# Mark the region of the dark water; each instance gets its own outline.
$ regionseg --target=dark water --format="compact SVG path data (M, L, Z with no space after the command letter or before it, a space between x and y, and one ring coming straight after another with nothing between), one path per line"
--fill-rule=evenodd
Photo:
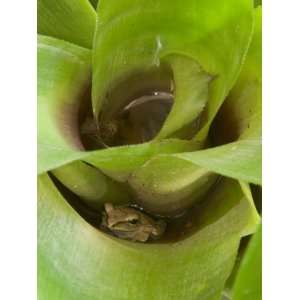
M87 150L92 150L107 147L142 143L149 141L155 137L161 128L169 113L173 104L173 84L172 73L168 67L162 65L161 67L155 67L143 72L138 72L118 81L107 91L105 100L102 105L98 121L96 121L92 113L91 96L88 92L82 101L79 118L79 125L82 142Z
M130 144L136 144L146 142L152 140L157 135L170 111L173 104L173 95L170 93L160 91L156 91L151 94L145 95L133 100L129 103L117 114L110 120L101 125L100 126L100 135L105 144L109 146L114 146Z

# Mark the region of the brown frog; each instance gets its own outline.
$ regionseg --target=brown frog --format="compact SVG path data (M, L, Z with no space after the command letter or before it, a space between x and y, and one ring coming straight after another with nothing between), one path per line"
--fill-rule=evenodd
M161 220L157 221L153 219L144 213L132 207L114 206L110 203L106 203L104 206L104 209L102 221L102 225L110 231L115 235L121 238L133 241L145 242L149 239L156 239L160 238L163 234L165 230L166 226L165 222Z

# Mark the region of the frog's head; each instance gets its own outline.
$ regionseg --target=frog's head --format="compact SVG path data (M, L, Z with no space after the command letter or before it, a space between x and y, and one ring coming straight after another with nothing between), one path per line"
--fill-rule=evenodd
M129 207L114 207L111 203L106 203L104 207L105 211L103 220L102 225L106 227L116 235L119 237L131 240L143 241L147 241L149 237L156 238L161 236L165 229L165 225L163 221L159 221L157 222L145 214L133 208Z
M139 215L135 210L128 208L123 207L117 208L116 208L110 203L106 203L104 207L105 209L107 226L111 229L115 229L127 231L131 229L132 230L137 226L138 226L139 219Z

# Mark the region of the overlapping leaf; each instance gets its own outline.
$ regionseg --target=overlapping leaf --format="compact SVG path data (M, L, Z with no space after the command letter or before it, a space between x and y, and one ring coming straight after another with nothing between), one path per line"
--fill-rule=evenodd
M186 174L197 174L190 183L190 188L192 189L191 182L195 183L202 175L205 171L209 172L213 172L241 180L257 184L261 184L261 161L262 157L261 150L261 9L257 8L255 18L255 31L248 55L239 78L237 82L217 117L219 124L216 128L217 134L222 135L222 126L229 130L230 122L234 122L237 141L220 146L204 150L196 151L189 153L181 153L173 155L163 155L154 158L135 173L132 185L138 190L139 194L151 195L151 199L156 201L169 203L165 196L167 194L171 196L173 192L177 192L181 184L183 187L181 194L183 198L187 182L192 176L188 177ZM154 166L160 170L159 174L153 174ZM183 160L188 163L179 162L179 160ZM180 172L182 168L187 172ZM164 181L164 187L160 184ZM169 164L170 161L174 162Z
M116 204L121 204L128 203L131 199L128 190L125 185L118 184L105 175L97 169L81 161L76 161L60 167L50 172L71 191L90 207L98 211L102 210L104 202L108 202Z
M219 299L224 283L232 268L241 235L245 229L256 225L257 219L252 217L249 204L237 183L227 179L220 182L201 211L197 223L198 231L184 240L163 244L141 244L124 241L107 235L97 230L87 223L74 211L60 194L46 174L40 176L38 188L39 201L38 206L39 227L38 234L38 264L39 270L38 279L39 297L44 300L61 299L84 300L105 299L115 300L128 299L136 300L143 299L179 299Z
M195 108L195 97L204 97L203 102L207 102L206 111L202 118L203 125L209 125L236 79L250 41L252 28L252 0L234 0L226 1L226 6L222 0L213 1L205 0L200 3L196 0L189 1L182 10L182 1L178 0L172 2L171 6L169 1L152 1L142 0L138 1L126 0L121 2L103 0L98 6L97 10L99 22L97 24L93 56L93 105L95 116L98 117L100 110L103 116L114 103L108 96L111 89L121 80L141 70L147 71L152 67L158 67L166 62L174 72L175 98L175 104L165 124L159 137L162 138L181 128L185 123L196 117L203 109L203 105L198 105L196 110L187 109L191 106ZM181 104L180 113L180 123L174 115L178 110L178 103L183 102L181 90L184 90L185 106ZM214 77L214 81L209 86L209 95L206 95L209 82L207 76ZM181 60L185 61L180 63L181 73L177 70ZM206 133L202 137L201 141L206 138ZM200 79L204 83L198 85Z
M80 140L77 117L81 98L89 83L90 77L90 52L85 49L60 40L41 36L38 45L38 157L38 172L41 173L51 170L78 159L84 159L89 162L104 169L120 169L120 174L124 176L124 171L128 172L141 165L148 159L155 154L162 153L174 153L186 151L191 151L196 149L200 146L195 142L183 141L174 139L142 144L134 146L126 146L88 152L84 150Z

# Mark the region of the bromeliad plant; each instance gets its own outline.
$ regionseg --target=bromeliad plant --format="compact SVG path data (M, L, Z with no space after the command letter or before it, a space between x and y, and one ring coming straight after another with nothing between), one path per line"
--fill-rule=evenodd
M261 185L261 7L254 8L252 0L172 0L103 0L99 2L84 0L38 0L38 262L38 287L39 299L86 300L108 299L217 300L223 298L260 300L259 277L260 229L239 264L235 264L241 239L256 232L260 219L252 197L251 184ZM231 284L225 284L231 273Z

